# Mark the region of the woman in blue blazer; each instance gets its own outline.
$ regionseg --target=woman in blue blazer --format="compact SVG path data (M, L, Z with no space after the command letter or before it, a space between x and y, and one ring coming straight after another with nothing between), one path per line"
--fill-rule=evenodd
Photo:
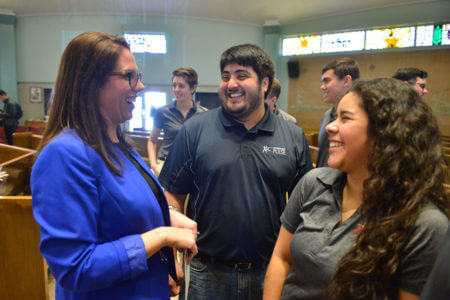
M31 176L33 211L41 230L40 250L56 279L56 299L169 299L168 273L176 279L173 251L169 248L187 249L191 257L197 253L196 243L197 227L196 223L180 214L169 209L161 187L149 168L124 138L120 125L131 118L137 93L144 89L134 58L125 40L120 37L111 36L98 32L88 32L77 37L69 43L61 59L48 123Z

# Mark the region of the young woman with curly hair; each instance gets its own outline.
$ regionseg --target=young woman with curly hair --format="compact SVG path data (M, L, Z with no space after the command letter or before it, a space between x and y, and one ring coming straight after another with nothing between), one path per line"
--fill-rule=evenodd
M385 78L358 82L338 105L336 120L327 126L330 142L329 168L320 168L310 171L296 187L281 218L283 224L267 271L263 299L365 299L418 299L432 266L449 224L449 202L443 186L446 176L439 129L430 108L413 89L398 80Z

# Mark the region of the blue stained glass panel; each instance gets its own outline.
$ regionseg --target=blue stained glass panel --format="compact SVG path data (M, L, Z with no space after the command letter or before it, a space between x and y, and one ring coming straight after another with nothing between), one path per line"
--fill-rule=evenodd
M336 52L355 51L364 50L364 39L365 31L355 31L353 32L347 32L328 34L322 34L322 41L321 52L324 53Z

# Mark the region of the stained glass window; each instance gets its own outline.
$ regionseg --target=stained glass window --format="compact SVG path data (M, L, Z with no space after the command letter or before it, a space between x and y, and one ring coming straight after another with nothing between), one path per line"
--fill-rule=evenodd
M433 44L433 39L434 25L428 25L426 26L419 26L417 27L416 38L416 46L432 46Z
M444 24L446 25L442 25L442 45L450 45L450 24Z
M124 37L130 46L130 51L133 53L157 53L166 54L166 38L164 34L160 34L138 33L134 34L124 33Z
M322 34L322 43L321 52L324 53L334 52L353 51L364 50L364 31L356 31L354 32L346 32L330 34Z
M291 55L300 55L320 53L328 53L337 52L397 48L414 47L450 45L450 24L441 24L437 25L422 25L405 27L374 29L362 31L331 33L325 33L321 35L310 35L283 39L283 44L282 53L284 56Z
M377 49L391 48L395 48L414 47L415 27L403 27L401 28L391 28L371 30L366 30L366 50Z
M309 54L320 53L320 42L321 44L320 36L314 35L304 36L292 38L287 38L283 40L282 52L284 56L295 55Z

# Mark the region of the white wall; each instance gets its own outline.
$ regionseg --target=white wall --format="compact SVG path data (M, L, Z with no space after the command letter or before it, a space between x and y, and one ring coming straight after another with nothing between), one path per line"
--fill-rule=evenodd
M188 65L194 67L199 74L200 85L217 85L220 79L218 65L221 53L232 45L249 42L262 45L262 28L260 27L220 22L205 21L192 19L136 16L47 16L44 17L18 17L16 30L18 77L18 82L54 82L56 76L59 60L64 48L71 39L78 34L87 31L101 31L110 34L121 34L125 31L138 31L163 32L167 34L168 45L168 53L164 55L158 54L137 54L136 56L139 66L144 73L144 82L151 84L169 84L171 72L178 67Z
M24 110L24 119L29 118L39 119L43 117L43 109L36 109L36 104L29 104L29 86L47 86L55 81L60 58L67 43L78 34L88 31L100 31L110 34L117 34L121 35L126 31L164 32L167 36L167 54L135 54L137 63L144 75L143 82L148 85L171 85L171 72L182 66L191 66L199 73L199 87L217 87L220 81L219 61L221 53L231 46L244 43L253 43L261 46L263 42L262 27L182 18L145 16L36 16L34 17L17 17L16 40L17 80L19 84L19 98Z

